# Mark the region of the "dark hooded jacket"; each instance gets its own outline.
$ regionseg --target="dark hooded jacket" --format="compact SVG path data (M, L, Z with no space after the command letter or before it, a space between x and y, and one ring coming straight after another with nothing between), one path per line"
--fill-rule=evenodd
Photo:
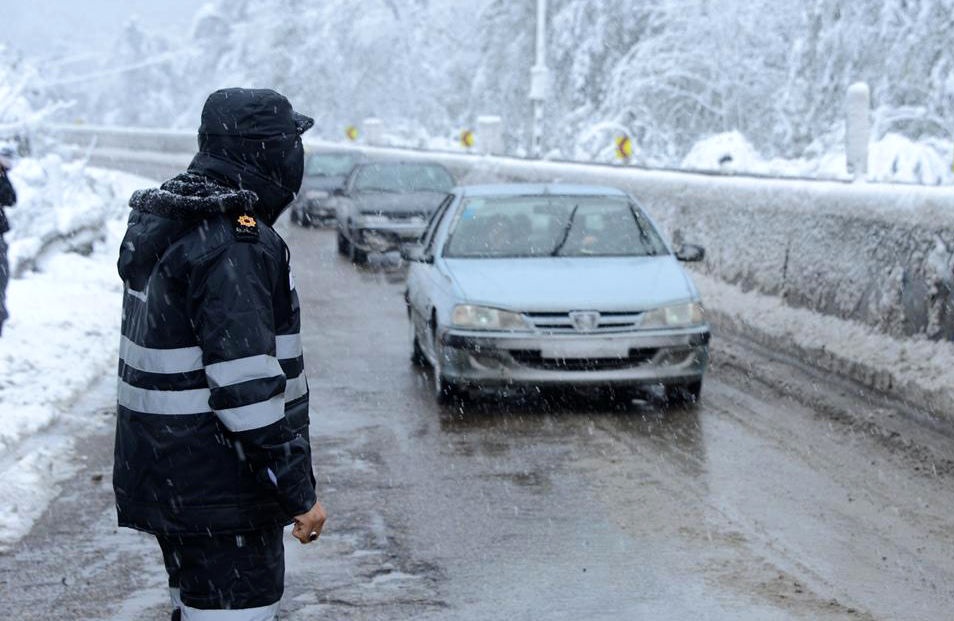
M4 168L0 165L0 235L9 231L9 225L5 214L4 207L11 207L15 205L17 201L17 196Z
M158 534L174 535L238 533L291 523L292 516L307 512L316 502L308 436L308 389L303 367L298 299L290 273L288 248L262 216L263 201L228 172L207 171L195 161L189 172L166 182L160 188L136 192L129 202L132 210L117 266L125 285L119 367L118 412L113 479L120 525ZM296 133L287 140L301 142Z

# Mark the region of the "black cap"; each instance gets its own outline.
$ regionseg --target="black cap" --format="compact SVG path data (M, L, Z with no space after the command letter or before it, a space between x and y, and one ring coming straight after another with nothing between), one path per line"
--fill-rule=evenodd
M294 110L286 97L270 89L227 88L215 91L207 98L202 111L199 134L209 136L230 136L246 138L267 138L295 133L302 134L314 125L313 119Z
M299 134L302 134L314 125L314 119L293 110L291 113Z

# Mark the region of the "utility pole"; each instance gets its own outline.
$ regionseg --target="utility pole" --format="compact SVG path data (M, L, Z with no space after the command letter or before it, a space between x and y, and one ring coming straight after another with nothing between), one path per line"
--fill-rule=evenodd
M546 63L546 28L547 0L537 0L536 43L536 59L531 71L530 96L533 106L533 112L530 153L531 157L542 158L543 118L544 103L547 97L549 88L549 73Z

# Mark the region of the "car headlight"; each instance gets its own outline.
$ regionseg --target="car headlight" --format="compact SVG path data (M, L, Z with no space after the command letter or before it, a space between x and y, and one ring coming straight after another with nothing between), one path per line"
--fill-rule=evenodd
M452 325L458 328L482 330L523 331L530 330L528 325L521 314L492 308L465 304L455 306L452 315Z
M365 227L369 227L387 225L391 222L390 218L384 215L376 214L362 214L358 220L360 226Z
M642 328L653 328L684 327L702 324L705 320L702 303L692 302L658 308L644 313L640 326Z
M312 200L319 201L327 199L331 196L327 191L311 190L305 192L305 198Z

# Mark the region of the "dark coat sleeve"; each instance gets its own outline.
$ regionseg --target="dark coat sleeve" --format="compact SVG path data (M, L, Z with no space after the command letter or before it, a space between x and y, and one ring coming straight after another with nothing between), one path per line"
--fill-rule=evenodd
M273 485L280 504L289 517L308 511L316 502L309 439L294 432L285 416L284 394L286 378L276 356L276 335L273 302L277 288L288 279L286 265L258 243L234 242L202 261L193 270L190 285L190 312L199 344L203 351L205 371L211 391L210 405L220 420L232 433L241 459L245 459L265 483Z
M0 207L7 207L14 206L17 201L16 193L4 169L0 166Z

